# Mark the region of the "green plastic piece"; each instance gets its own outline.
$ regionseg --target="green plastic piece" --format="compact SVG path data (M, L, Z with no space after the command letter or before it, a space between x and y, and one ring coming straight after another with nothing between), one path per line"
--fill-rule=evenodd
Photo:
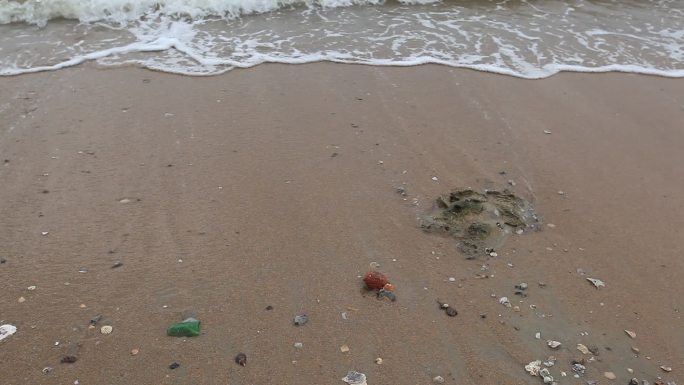
M200 321L195 320L191 321L185 321L173 324L167 330L167 335L171 336L180 337L194 337L200 335Z

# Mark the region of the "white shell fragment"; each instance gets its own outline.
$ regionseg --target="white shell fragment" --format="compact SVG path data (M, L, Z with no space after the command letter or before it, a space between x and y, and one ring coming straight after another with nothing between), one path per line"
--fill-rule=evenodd
M624 331L629 337L633 339L636 338L637 335L636 334L634 331L626 330L624 330Z
M354 371L349 371L345 377L341 379L348 384L353 385L367 385L366 379L366 375L362 373Z
M585 278L590 282L598 289L601 287L605 287L605 283L602 280L594 278Z
M577 350L578 350L582 353L586 355L586 354L590 354L590 351L585 345L581 344L577 344Z
M106 326L102 326L100 332L101 330L101 333L106 335L107 334L111 334L113 330L113 327L108 325L104 325Z
M561 345L561 343L557 341L552 340L548 340L547 342L547 346L552 349L558 349Z
M5 325L0 326L0 341L12 335L16 332L17 328L13 325L9 324L5 324Z
M499 299L499 303L504 306L509 307L511 307L512 306L508 298L506 297L502 297Z

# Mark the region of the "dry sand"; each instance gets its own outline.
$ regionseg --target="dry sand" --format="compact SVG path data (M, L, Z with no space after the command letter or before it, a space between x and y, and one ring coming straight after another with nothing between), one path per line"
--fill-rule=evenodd
M682 320L684 212L684 80L622 74L561 74L538 82L438 66L399 68L316 64L295 66L267 65L208 78L183 77L130 68L107 70L86 66L55 72L0 79L0 237L0 321L18 326L18 333L0 342L0 384L211 384L338 384L349 369L366 373L369 385L431 384L433 376L443 376L448 384L542 384L523 370L525 363L555 355L559 362L550 370L561 384L583 383L571 377L570 360L582 357L575 344L599 347L599 354L592 362L588 354L586 380L627 385L630 378L678 380L684 371ZM451 239L421 232L418 219L432 207L435 197L456 187L501 188L515 180L514 191L532 201L544 224L544 231L511 237L494 258L464 259ZM361 296L361 276L375 260L397 287L397 303ZM167 337L164 330L189 309L202 321L203 335L189 339ZM108 336L88 327L90 318L99 313L114 332ZM439 310L435 298L445 299L460 312L452 319ZM513 295L515 283L529 282L527 299ZM303 327L292 326L293 315L307 313L311 321ZM237 366L232 359L241 351L248 355L247 367ZM601 278L607 286L597 291L586 278ZM558 352L547 348L546 338L563 342ZM520 311L498 304L506 295ZM74 364L59 363L65 354L79 357ZM616 372L617 381L605 380L604 371ZM394 190L403 184L408 196L404 198ZM660 365L672 366L672 374L661 371ZM622 330L636 331L632 340Z

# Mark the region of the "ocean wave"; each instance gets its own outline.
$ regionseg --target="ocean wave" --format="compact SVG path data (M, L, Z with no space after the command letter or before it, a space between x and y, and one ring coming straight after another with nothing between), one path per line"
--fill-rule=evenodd
M411 66L431 63L532 79L545 78L562 71L585 72L626 72L671 77L684 77L684 3L671 0L626 1L617 6L615 2L576 0L550 0L543 2L513 1L460 1L406 0L402 3L371 0L320 0L313 2L265 0L140 0L135 2L119 0L42 0L14 1L0 0L0 30L0 74L6 76L61 69L91 61L103 66L133 65L166 72L195 76L220 74L235 68L246 68L269 62L295 64L323 61L382 66Z
M0 24L21 23L44 26L52 19L73 19L84 23L103 22L123 24L149 17L171 16L196 20L211 17L231 19L246 14L263 13L287 7L298 6L332 8L359 5L383 5L385 0L138 0L134 1L126 0L0 0ZM403 4L430 4L441 0L396 0Z

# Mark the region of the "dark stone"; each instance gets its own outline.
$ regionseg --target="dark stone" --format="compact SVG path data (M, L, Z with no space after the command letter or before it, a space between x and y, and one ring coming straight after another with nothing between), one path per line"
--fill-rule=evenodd
M247 358L246 354L242 353L239 353L235 358L235 362L239 365L244 367L244 365L245 367L247 362Z
M62 357L61 362L62 363L74 363L79 359L75 356L69 356L71 355Z
M450 306L445 309L446 314L451 317L455 317L458 313L457 310Z
M169 369L171 369L172 370L177 368L180 367L180 364L176 362L173 362L173 363L169 365Z

